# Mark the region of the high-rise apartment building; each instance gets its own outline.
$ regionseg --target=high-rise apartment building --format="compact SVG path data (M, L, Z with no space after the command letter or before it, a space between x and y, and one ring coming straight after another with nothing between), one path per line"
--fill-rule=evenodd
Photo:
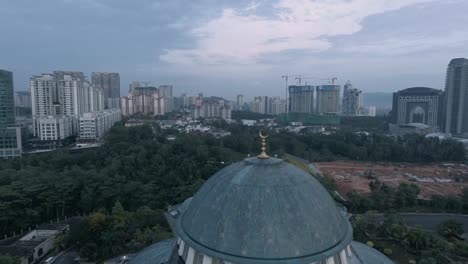
M122 116L126 117L131 116L134 114L133 98L133 94L130 93L129 95L121 97L120 99L120 103Z
M139 113L146 114L161 115L165 115L167 107L166 106L167 99L163 95L162 89L151 86L145 86L143 87L134 87L133 92L124 97L120 98L120 102L122 109L122 116L130 116Z
M105 109L105 102L103 90L99 88L95 87L88 81L84 81L82 89L83 89L82 95L84 100L80 100L81 106L83 108L82 113L94 112L101 111Z
M340 90L340 85L322 85L316 87L317 95L317 114L335 114L339 113Z
M267 109L267 114L273 115L277 115L284 114L286 110L286 100L282 99L279 97L270 97L268 98Z
M286 105L286 101L282 99L279 97L257 96L258 97L254 97L254 101L250 102L249 105L250 111L262 114L276 115L283 114L285 113Z
M54 74L44 74L37 76L33 76L30 80L30 86L32 101L33 129L33 135L42 140L60 140L67 136L77 134L79 129L78 124L78 118L81 113L99 111L104 110L104 95L102 89L95 87L87 80L82 72L54 71ZM53 136L46 136L42 133L49 133L44 129L48 127L56 131ZM72 127L70 134L66 128L70 122Z
M183 110L188 109L190 106L190 97L188 97L185 93L181 95L179 99L180 109Z
M155 116L159 116L167 114L166 113L167 108L167 104L166 104L168 101L159 95L159 93L155 94L153 94L153 99L152 97L153 105L153 113ZM173 99L172 97L171 99Z
M268 96L256 96L250 106L252 112L254 112L262 114L267 114L268 112Z
M344 86L342 104L342 114L346 116L355 116L359 115L360 110L363 106L362 91L356 88L353 88L352 84L348 81Z
M43 75L33 76L30 80L30 84L32 104L32 112L33 118L36 116L42 116L55 115L55 109L54 105L58 103L58 96L56 96L56 86L53 74L41 74Z
M148 82L144 83L147 85L143 85L143 82L135 81L133 81L129 86L128 94L129 93L133 93L134 89L138 87L140 87L147 86Z
M13 73L5 70L0 70L0 142L0 157L5 158L13 157L17 156L21 156L22 151L21 136L21 132L20 127L15 124L14 88L13 81Z
M174 110L173 107L173 89L172 85L162 85L158 87L159 91L159 98L160 98L164 99L165 103L164 108L164 112L171 112Z
M193 119L204 118L212 118L231 119L232 107L230 102L222 98L218 97L212 97L204 98L201 93L199 96L195 98L194 104L191 108L191 116Z
M314 113L314 87L306 85L304 86L289 86L289 112L294 113Z
M120 77L119 73L97 72L92 72L92 84L96 87L102 89L104 94L104 99L105 109L115 108L119 108L120 100Z
M30 91L19 91L15 92L15 106L18 107L26 108L30 108L32 107L31 100L31 95Z
M463 136L468 136L468 60L464 58L455 58L449 63L446 76L445 95L445 132Z
M84 78L77 78L72 75L55 75L55 82L57 87L58 97L58 102L60 105L60 110L59 114L71 116L77 116L84 111L83 96L83 92Z
M409 88L394 93L393 96L392 121L393 124L402 125L413 123L421 123L433 128L441 127L443 123L443 108L444 92L436 89L424 87L415 87Z
M237 95L236 108L235 106L236 110L243 110L244 102L244 96L242 94L238 94L240 95Z

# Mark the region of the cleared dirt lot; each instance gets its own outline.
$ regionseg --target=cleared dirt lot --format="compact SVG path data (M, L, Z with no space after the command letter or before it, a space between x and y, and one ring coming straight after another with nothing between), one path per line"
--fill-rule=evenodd
M360 193L370 193L369 184L372 180L378 180L390 186L396 187L402 182L413 183L418 185L421 190L421 198L428 199L433 195L439 195L448 196L461 194L464 187L468 188L468 166L463 164L440 163L436 164L383 163L357 162L321 162L313 164L322 172L322 175L334 179L341 194L345 194L354 190Z

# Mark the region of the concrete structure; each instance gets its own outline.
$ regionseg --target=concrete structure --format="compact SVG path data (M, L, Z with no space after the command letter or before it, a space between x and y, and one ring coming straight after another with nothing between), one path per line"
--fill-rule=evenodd
M119 108L115 108L113 109L108 109L96 112L84 113L80 115L79 122L79 136L77 140L77 146L80 147L101 142L103 138L110 130L114 124L121 121L122 114Z
M153 114L156 116L161 116L166 114L168 109L167 104L168 102L169 104L168 100L167 100L159 94L154 94L152 99L153 101ZM171 98L172 102L173 104L173 98ZM171 108L172 110L172 105Z
M414 87L412 88L408 88L394 93L393 98L392 123L399 125L403 125L413 123L419 123L427 125L432 128L440 128L443 124L444 95L443 91L431 88L423 87Z
M356 88L353 88L352 84L348 81L344 86L342 104L342 114L346 116L355 116L360 115L359 111L362 109L363 105L363 100L362 91Z
M14 94L13 73L5 70L0 70L0 118L0 157L7 158L21 156L22 152L21 130L20 127L16 125L14 99Z
M242 119L241 122L242 125L249 126L254 126L257 122L256 120L252 120Z
M133 93L134 89L137 87L143 87L148 85L142 85L145 83L137 81L133 81L129 86L128 94L129 93ZM147 82L144 84L148 84Z
M263 114L267 114L268 112L268 96L256 96L250 106L250 110L253 112Z
M165 108L158 110L161 112L168 113L173 111L173 89L172 85L162 85L157 89L159 90L158 97L163 100L164 105L162 106Z
M281 99L280 97L256 96L258 97L254 97L254 101L249 104L250 111L258 113L263 114L275 115L284 114L286 110L286 101Z
M55 248L55 239L58 235L67 233L70 227L65 224L49 224L41 226L37 229L30 232L23 236L18 238L16 237L0 240L0 255L5 255L16 256L20 258L20 264L35 264L40 262L49 252Z
M235 110L243 110L244 104L244 96L240 94L238 95L237 96L236 105Z
M58 94L58 103L61 105L57 113L58 114L73 116L77 116L84 111L84 100L79 100L83 98L83 85L84 79L74 77L73 75L63 75L59 76L55 75L55 81L57 86L56 91Z
M289 86L289 107L288 112L295 113L314 113L314 86Z
M43 74L38 76L33 76L30 80L30 86L32 102L32 112L33 118L37 116L47 116L56 114L54 105L58 103L58 96L56 91L56 87L53 74Z
M129 117L133 115L134 113L133 98L133 94L131 93L129 93L129 95L120 98L120 104L122 116L127 117Z
M64 128L56 128L57 133L52 138L65 138L69 136L67 128L69 119L72 125L72 134L78 134L78 119L80 114L87 112L103 110L105 102L103 90L96 87L86 80L83 72L54 71L53 74L44 74L37 76L33 76L30 80L30 86L32 101L33 131L33 135L39 138L51 138L50 136L41 136L39 129L37 120L42 119L42 122L53 122L50 120L55 119L56 126L63 124Z
M208 98L200 96L196 98L195 103L191 108L191 116L193 119L206 118L212 118L231 119L232 107L230 102L222 98L218 97L208 97Z
M156 116L165 115L167 107L167 101L163 95L163 91L158 88L151 86L147 86L143 87L137 87L133 88L133 93L130 93L126 96L120 98L120 103L122 110L122 116L127 117L137 114L155 115Z
M101 111L105 109L105 101L103 89L95 87L92 85L87 81L86 81L84 82L83 83L83 90L82 94L83 100L80 100L82 105L82 112L90 112Z
M200 264L238 263L247 264L374 264L393 264L385 255L363 244L354 242L352 236L352 226L325 188L311 175L295 166L280 159L269 157L264 154L257 157L251 158L229 165L207 180L196 194L179 205L169 208L166 217L176 239L152 245L135 256L129 263Z
M445 114L446 112L445 121L445 132L466 137L468 137L468 60L464 58L458 58L452 60L448 66L446 77L445 94Z
M26 108L30 108L32 107L31 98L31 92L29 91L19 91L15 92L15 106L18 107Z
M184 110L188 109L190 105L189 100L189 98L185 93L183 94L179 97L179 102L180 110Z
M389 124L390 132L391 134L396 136L400 136L408 134L413 134L426 135L430 134L435 133L436 129L436 128L428 126L428 125L420 123L411 123L409 124L400 124L402 125L394 124Z
M366 116L375 117L376 115L376 107L374 106L370 106L368 107L362 107L358 109L358 116Z
M119 73L96 72L92 72L92 84L97 88L102 89L104 97L104 105L105 109L115 108L119 108L120 100L120 77Z
M267 114L273 115L277 115L284 114L286 111L286 100L284 100L279 97L269 97L267 103Z
M323 114L338 114L340 106L339 104L340 100L340 85L322 85L316 87L317 95L317 113L322 115Z
M73 117L64 115L65 116L54 115L56 116L43 116L36 118L35 122L36 124L36 137L42 141L58 141L63 140L73 135Z

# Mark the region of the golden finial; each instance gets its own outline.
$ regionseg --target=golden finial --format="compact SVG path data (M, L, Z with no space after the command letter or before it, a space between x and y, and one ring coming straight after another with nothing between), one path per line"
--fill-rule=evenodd
M262 145L261 150L262 150L261 154L257 156L258 158L263 159L268 159L269 157L266 152L266 140L268 137L268 135L263 135L261 129L259 132L259 135L262 141Z

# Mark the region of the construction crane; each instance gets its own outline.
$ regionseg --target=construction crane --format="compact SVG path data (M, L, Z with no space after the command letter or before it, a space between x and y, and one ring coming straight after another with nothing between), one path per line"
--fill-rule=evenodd
M297 85L301 85L302 81L303 80L307 79L319 81L321 80L325 80L329 81L333 79L328 78L318 77L302 76L299 76L294 79L297 80ZM307 82L306 83L307 85Z
M309 79L319 81L329 81L330 84L334 85L334 84L337 79L337 78L333 76L330 78L317 77L313 77L301 75L284 75L280 76L284 79L285 79L286 87L286 115L288 112L288 107L289 103L288 96L289 78L295 78L296 81L299 86L302 84L302 80ZM307 82L305 82L305 85L307 85Z

